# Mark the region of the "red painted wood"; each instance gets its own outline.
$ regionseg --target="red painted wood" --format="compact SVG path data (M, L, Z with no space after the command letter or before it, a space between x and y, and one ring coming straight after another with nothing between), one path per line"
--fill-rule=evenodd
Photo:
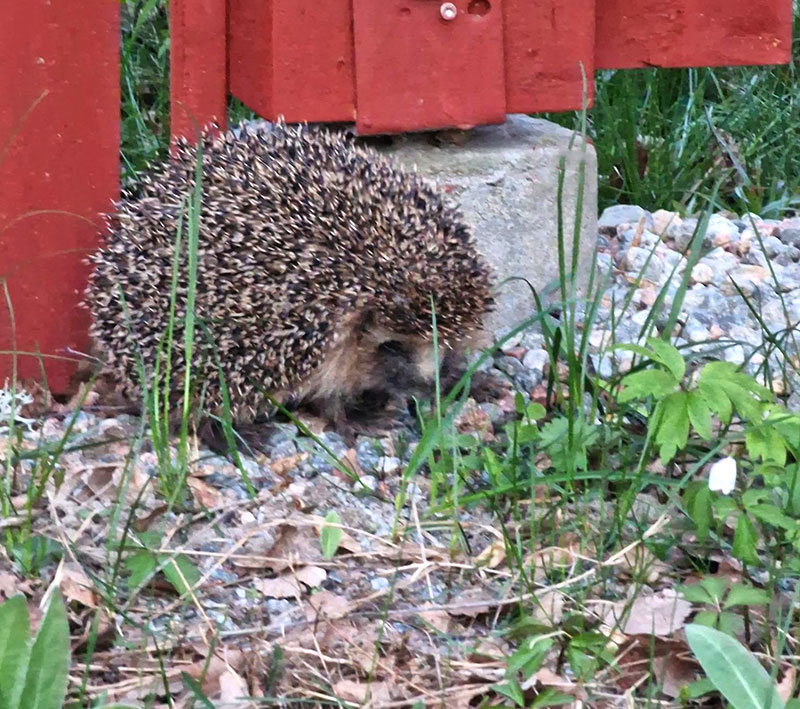
M252 110L264 117L273 117L272 82L272 14L271 0L228 0L228 76L230 92Z
M440 2L428 0L353 0L358 132L364 134L468 126L503 122L506 111L502 27L502 1L492 0L487 14L471 14L469 8L480 9L490 3L473 0L457 0L458 16L449 22L440 17Z
M708 66L785 63L790 60L792 11L790 0L656 0L597 0L597 22L596 59L598 68L628 68L646 66Z
M119 3L107 0L82 0L70 3L28 0L6 5L0 28L0 249L0 273L7 281L14 312L17 351L39 351L44 355L59 355L67 347L86 352L88 313L80 305L88 268L82 261L99 240L99 212L108 210L119 189ZM63 392L75 365L58 359L43 359L50 389ZM11 350L14 337L4 296L0 295L0 350ZM41 379L39 361L33 356L18 357L20 376ZM11 356L1 356L0 378L11 376Z
M182 136L195 140L199 130L214 122L224 130L227 108L227 77L226 54L227 18L226 0L170 0L169 7L170 35L170 51L171 133L173 137Z
M585 77L587 104L592 104L595 44L595 0L536 0L504 0L503 8L504 22L505 78L506 87L507 113L573 110L582 106L584 90L584 79L581 72L582 63Z
M289 122L306 120L313 122L353 121L355 117L355 103L352 24L349 0L230 0L229 29L229 67L231 92L260 115L273 119L282 114Z

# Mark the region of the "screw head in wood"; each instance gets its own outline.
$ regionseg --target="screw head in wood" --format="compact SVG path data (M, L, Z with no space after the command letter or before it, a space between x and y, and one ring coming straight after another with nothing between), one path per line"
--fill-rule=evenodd
M443 19L447 21L451 21L456 19L458 12L457 8L455 4L451 2L444 2L440 7L440 14Z

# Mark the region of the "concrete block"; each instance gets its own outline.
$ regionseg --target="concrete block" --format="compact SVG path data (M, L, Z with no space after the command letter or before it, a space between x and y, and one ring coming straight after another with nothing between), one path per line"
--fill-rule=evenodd
M579 164L585 160L585 171L580 235L578 244L579 264L576 282L579 294L585 290L596 245L597 225L597 168L594 147L588 144L583 151L579 135L550 122L521 115L511 115L503 125L477 127L458 135L459 139L434 145L427 134L407 134L393 138L391 144L378 147L407 167L413 167L451 193L458 201L475 238L478 247L495 269L498 305L487 326L496 334L519 324L536 312L529 285L521 281L502 282L511 277L525 278L540 292L558 277L558 185L561 157L565 157L565 174L562 204L567 270L571 259L579 180Z

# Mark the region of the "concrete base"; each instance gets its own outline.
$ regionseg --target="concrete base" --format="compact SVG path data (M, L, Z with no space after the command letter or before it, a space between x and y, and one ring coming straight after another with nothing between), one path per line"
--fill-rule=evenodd
M521 281L502 282L511 277L525 278L539 293L558 278L558 185L561 157L565 157L565 174L562 206L567 272L570 267L579 181L578 171L581 161L586 160L579 243L578 292L585 290L596 244L597 224L597 168L594 147L589 145L582 149L580 137L550 122L514 114L503 125L479 127L453 136L448 145L446 133L437 147L426 134L407 134L393 138L391 145L378 147L407 167L413 167L445 189L459 202L479 248L496 271L498 305L488 324L490 331L498 335L535 314L535 306L529 286Z

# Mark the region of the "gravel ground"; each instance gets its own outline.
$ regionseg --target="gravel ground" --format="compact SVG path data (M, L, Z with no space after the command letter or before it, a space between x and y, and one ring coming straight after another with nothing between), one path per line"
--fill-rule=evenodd
M378 673L387 690L416 696L403 678L429 676L431 687L442 680L435 670L444 647L413 619L419 614L452 637L446 649L455 658L474 658L476 642L490 636L513 574L503 566L491 514L478 508L459 511L458 530L470 552L453 548L454 528L450 519L430 525L428 477L419 475L406 489L407 504L397 510L393 501L404 482L399 474L419 438L412 425L383 438L361 437L352 449L334 432L321 433L320 440L360 478L353 482L292 424L281 424L267 435L264 454L242 458L246 473L257 494L250 499L240 471L223 458L198 450L186 482L199 514L167 512L152 483L158 479L158 460L145 444L129 458L140 424L134 416L100 417L87 410L73 415L67 406L57 406L39 423L28 397L16 403L24 451L59 442L69 429L71 447L59 456L56 473L61 485L48 485L48 509L34 510L32 527L43 536L70 540L83 567L67 564L62 570L62 590L80 605L96 604L92 597L71 596L64 589L84 582L82 567L98 574L108 562L103 550L109 531L107 515L122 489L135 509L134 530L168 529L202 575L194 597L195 607L181 608L170 594L149 597L146 605L131 598L128 618L154 629L180 628L181 639L193 647L212 630L239 653L236 668L269 656L274 638L281 638L289 657L285 680L313 689L319 672L304 665L311 652L344 659L338 693L352 691L365 650L377 646L397 660L398 672L382 665ZM691 351L709 351L762 377L768 364L770 385L796 410L800 407L800 379L778 373L797 369L798 348L791 335L800 319L800 219L774 220L718 214L711 218L701 257L693 267L676 341ZM627 352L607 352L609 342L636 342L664 287L668 295L652 319L662 327L687 264L685 253L697 221L663 211L651 213L633 205L608 208L598 221L599 270L609 276L601 286L600 305L590 336L592 364L602 377L612 376L630 365ZM513 390L538 401L543 399L549 362L540 332L530 331L505 343L488 368L514 385L496 401L468 403L456 422L459 429L488 437L513 409ZM451 687L478 693L503 676L508 647L486 649L493 665L466 663L452 678ZM334 560L323 559L317 542L323 515L336 509L348 534ZM146 690L137 674L118 669L113 677L93 676L91 686L117 681L115 698L137 698ZM23 480L36 472L32 457L22 461L14 505L23 510L27 499ZM112 647L96 661L97 666L135 667L135 661ZM102 621L124 627L130 648L147 638L117 617ZM376 636L374 622L391 596L390 620ZM8 420L13 400L0 391L0 423ZM320 617L326 617L326 637L310 640ZM391 533L398 527L408 533L403 544ZM785 369L776 341L794 365ZM5 573L7 586L24 583ZM630 580L620 576L620 598ZM23 517L5 522L12 526L26 522ZM482 559L496 559L487 571Z

